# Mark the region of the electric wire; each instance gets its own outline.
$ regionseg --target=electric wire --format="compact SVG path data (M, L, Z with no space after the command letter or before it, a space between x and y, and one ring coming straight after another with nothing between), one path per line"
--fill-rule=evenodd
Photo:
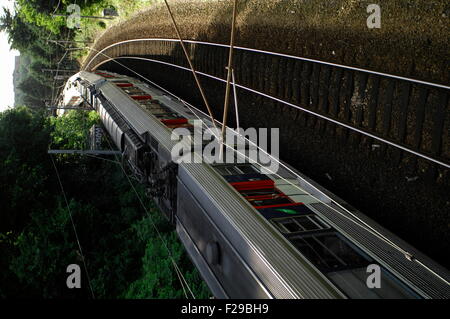
M57 177L60 188L63 194L63 195L67 208L71 223L75 234L76 240L85 270L87 277L88 283L93 300L94 298L95 300L95 295L92 287L90 278L87 266L83 252L82 247L79 240L78 234L72 215L68 200L62 183L60 177L57 167L55 163L51 154L49 154L50 157Z
M450 168L450 164L444 162L401 145L390 141L373 134L336 120L330 118L321 114L278 98L236 83L234 83L235 86L250 92L270 99L297 109L343 127L374 139L417 156L440 165L447 168ZM166 65L188 71L189 69L178 65L153 59L138 57L118 57L116 58L110 58L97 65L96 68L103 64L111 61L118 63L122 66L124 65L115 60L122 59L131 59L142 60ZM205 76L218 81L225 82L225 80L209 74L197 71L198 74Z
M446 89L450 89L450 86L432 82L419 80L412 78L385 73L362 68L355 67L313 59L275 52L239 46L235 46L234 49L245 51L269 55L316 63L329 66L342 68L348 70L366 73L410 82L420 84ZM142 38L140 39L131 39L117 42L105 47L101 50L97 50L93 48L89 48L97 52L93 58L91 58L87 65L82 69L87 70L96 57L105 51L113 47L124 44L136 42L144 42L148 41L155 42L178 42L178 39L162 38ZM229 48L229 44L223 44L204 41L190 40L182 40L186 43Z
M179 272L185 283L193 299L196 299L195 295L192 291L183 275L172 254L165 240L157 227L155 222L154 222L153 218L148 210L141 197L137 191L128 174L122 162L117 159L118 155L114 155L128 181L138 200L140 204L146 213L149 219L159 238L163 244L168 254L168 256L173 264L176 272ZM112 151L113 148L109 139L106 139L109 146ZM180 282L183 287L183 282L180 281Z

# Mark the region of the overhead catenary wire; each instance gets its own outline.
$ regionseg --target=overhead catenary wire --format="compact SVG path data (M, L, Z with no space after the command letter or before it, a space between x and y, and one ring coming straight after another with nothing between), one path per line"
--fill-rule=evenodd
M308 109L289 102L284 100L239 84L233 83L236 87L250 92L270 99L300 110L330 122L374 139L422 158L440 165L447 168L450 168L450 164L421 153L399 144L388 140L350 125L328 117ZM98 67L103 64L112 61L121 64L115 60L122 59L134 59L147 61L170 66L188 71L189 69L185 67L167 62L147 58L126 56L126 57L109 58L95 66ZM196 71L198 74L219 81L224 82L227 80L202 72Z
M140 204L144 210L148 218L167 252L172 264L174 265L175 272L176 272L178 277L182 276L180 277L183 279L179 281L182 286L183 290L185 290L185 285L193 299L196 299L195 295L183 275L173 256L171 251L168 246L166 241L163 237L156 225L151 215L139 194L136 189L122 162L118 160L117 155L114 155L122 171L126 177ZM106 140L111 150L114 150L108 138ZM187 298L187 293L186 296Z
M62 58L57 62L57 69L53 80L52 89L52 95L51 102L52 100L52 105L54 105L59 97L59 94L58 94L54 92L56 84L57 78L59 71L60 65L66 56L68 52L66 47L61 45L58 43L56 43L65 49L65 51ZM71 30L70 29L67 35L67 40L69 39ZM53 76L53 71L52 74Z
M331 201L341 209L347 212L352 218L343 214L333 207L318 198L309 192L305 192L310 196L327 207L340 214L341 216L363 228L370 233L393 248L401 252L407 260L417 262L421 266L441 280L447 284L450 284L446 279L441 276L432 269L419 260L411 253L405 250L396 244L370 225L335 201L327 196ZM294 187L300 189L300 187L274 171L267 168L264 168L280 179ZM247 139L246 140L258 148L259 150L264 152L273 159L276 160L273 156L262 149L251 141ZM223 144L227 147L234 150L247 159L251 159L249 157L235 149L231 146L227 144ZM191 112L208 128L209 128L203 120L190 108ZM284 164L280 163L286 169L300 178L302 178ZM303 179L305 182L318 191L321 192L316 186ZM203 113L202 111L194 107L193 107L196 111ZM189 108L188 104L182 103L184 104ZM218 140L219 137L215 135ZM302 191L306 190L301 189Z
M417 84L421 84L435 87L437 88L450 89L450 86L442 84L426 81L416 79L377 71L330 62L287 54L252 48L247 47L235 46L234 49L239 50L269 55L273 56L282 57L303 61L316 63L329 66L342 68L344 69L391 78L393 79L406 81ZM137 39L133 39L120 41L107 46L100 50L97 50L91 47L89 48L97 52L89 61L83 69L88 70L92 62L102 53L111 48L124 44L138 42L179 42L179 39L165 38L141 38ZM185 43L229 48L229 45L204 41L190 40L186 39L182 41Z
M51 154L48 155L50 156L57 178L58 182L64 198L66 204L69 217L73 228L80 254L85 270L92 298L95 299L95 295L92 287L88 269L87 266L84 254L83 253L82 247L80 243L78 235L71 211L63 185L61 181L59 173L57 167Z
M181 284L182 288L184 294L186 299L190 299L189 298L186 291L183 280L182 280L179 272L177 266L176 268L174 263L173 263L176 273L177 276Z
M115 161L111 160L101 157L89 154L85 154L85 156L101 160L116 164L119 164L120 166L120 162Z

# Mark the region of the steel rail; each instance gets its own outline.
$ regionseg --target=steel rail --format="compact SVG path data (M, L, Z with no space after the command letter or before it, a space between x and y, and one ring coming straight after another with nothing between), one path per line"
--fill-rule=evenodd
M450 169L450 164L441 161L406 147L362 130L315 112L278 98L233 82L235 86L242 89L267 98L300 110L325 120L359 133L407 152ZM191 70L185 67L167 62L141 57L124 57L110 58L98 64L93 68L94 70L106 63L114 60L123 59L128 59L141 60L165 65L181 69L190 72ZM209 74L198 71L195 71L200 75L225 83L226 80Z
M276 56L293 59L321 64L329 66L337 67L349 70L361 72L395 79L412 82L418 84L426 85L444 89L450 90L450 86L442 84L410 78L362 68L343 65L341 64L328 62L319 60L280 53L264 50L238 46L234 46L234 49L239 50ZM101 54L105 51L116 46L129 43L150 41L155 42L159 41L172 42L179 42L179 39L163 38L144 38L140 39L135 39L120 41L110 45L97 52L94 56L83 69L87 70L92 62ZM183 42L187 43L220 47L226 48L230 48L230 45L210 42L193 40L183 40Z

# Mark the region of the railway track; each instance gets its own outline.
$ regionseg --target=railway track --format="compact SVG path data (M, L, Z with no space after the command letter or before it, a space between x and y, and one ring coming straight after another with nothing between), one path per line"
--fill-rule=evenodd
M235 70L237 87L281 104L308 113L313 117L310 121L313 126L318 125L321 130L327 129L332 134L338 134L353 144L371 144L372 148L381 148L377 153L385 154L388 145L395 148L393 159L398 165L404 158L404 151L414 156L408 162L410 173L420 173L432 180L442 176L442 171L450 168L450 142L448 133L450 128L449 103L449 86L388 74L300 57L242 47L236 47ZM86 65L85 69L96 69L113 58L128 59L143 59L153 63L161 63L168 66L189 70L177 39L153 39L124 40L98 51ZM221 44L196 41L186 41L190 47L191 57L199 73L210 79L221 81L227 76L225 68L229 46ZM129 56L137 54L148 58ZM329 128L327 123L331 123L333 127ZM418 164L418 159L425 161Z

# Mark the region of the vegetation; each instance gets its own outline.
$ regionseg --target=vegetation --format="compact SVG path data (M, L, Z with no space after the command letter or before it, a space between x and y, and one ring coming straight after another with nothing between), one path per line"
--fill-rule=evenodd
M134 185L140 197L144 199L145 210L141 205L120 166L116 163L96 158L53 156L64 190L62 194L52 160L47 153L49 143L59 147L72 147L83 146L86 138L82 131L98 119L93 114L71 111L64 117L48 119L44 112L31 110L25 107L17 107L0 113L0 200L2 207L0 218L0 297L19 298L39 297L50 298L71 298L82 297L91 298L90 283L95 298L183 298L184 294L166 247L170 250L172 258L180 268L196 297L209 297L209 291L188 259L173 230L149 200L145 200L143 189L138 185ZM82 289L67 289L66 282L68 265L77 264L85 271L82 255L84 256L90 282L84 272L82 278ZM71 218L74 224L83 254L78 247ZM155 227L159 230L161 237L155 232Z
M4 8L0 20L0 31L7 31L11 48L20 51L20 62L15 73L15 105L25 105L36 108L43 108L46 101L53 100L57 92L56 88L64 83L54 78L56 72L43 72L42 69L78 69L77 59L87 53L87 49L81 50L65 51L70 45L52 42L56 40L73 41L92 41L96 35L110 25L127 17L140 8L153 4L155 0L139 0L135 1L129 0L122 1L118 0L85 0L81 1L65 0L17 0L15 6L15 13ZM115 8L121 15L115 20L81 19L81 25L79 29L68 29L66 18L61 16L53 16L53 14L68 15L67 8L72 3L78 4L81 9L81 15L92 16L101 16L103 8ZM78 47L83 46L80 42Z
M151 202L145 199L144 191L140 185L131 186L119 164L113 161L103 161L97 158L63 155L49 157L47 148L85 149L88 129L100 120L95 112L70 112L59 118L48 118L45 109L45 100L51 100L56 92L51 89L59 85L51 73L42 72L46 68L78 68L78 64L62 45L56 45L48 40L85 40L98 30L105 28L111 21L83 20L81 29L69 30L64 17L52 17L53 13L64 14L72 0L17 0L15 13L5 9L0 20L0 31L7 31L11 48L20 50L20 63L15 72L15 107L0 114L0 201L2 205L0 219L0 298L27 298L31 297L50 298L179 298L184 297L183 289L173 266L175 261L196 297L208 297L210 293L187 257L175 233ZM81 15L100 15L102 9L113 5L120 10L128 6L121 15L126 15L153 1L85 0L76 2L82 7ZM82 289L67 289L67 266L71 264L78 264L83 270ZM143 198L144 208L136 196ZM58 175L63 186L63 191L59 185Z

